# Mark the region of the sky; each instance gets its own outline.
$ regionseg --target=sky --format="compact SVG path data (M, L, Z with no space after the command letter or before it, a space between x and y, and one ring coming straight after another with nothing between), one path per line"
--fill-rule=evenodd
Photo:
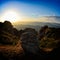
M3 14L5 16L6 14L5 13L7 13L8 10L10 12L13 11L19 15L15 15L20 17L14 18L17 19L18 18L18 19L24 20L25 19L25 20L31 20L31 21L34 20L34 21L37 20L37 18L41 17L41 16L60 16L60 0L0 0L0 18L2 17ZM14 15L13 13L12 15ZM5 19L6 17L4 17ZM7 16L9 13L8 13ZM13 18L14 16L12 18ZM4 14L5 14L5 15ZM10 16L9 16L10 17ZM1 20L1 19L0 19Z

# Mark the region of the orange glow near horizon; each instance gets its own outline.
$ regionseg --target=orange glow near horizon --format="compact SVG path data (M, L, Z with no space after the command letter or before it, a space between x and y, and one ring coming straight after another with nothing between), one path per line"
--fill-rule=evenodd
M16 11L12 10L7 10L9 11L5 11L2 15L0 19L3 23L5 20L9 21L13 23L18 21L22 19L21 15L20 17L19 15Z

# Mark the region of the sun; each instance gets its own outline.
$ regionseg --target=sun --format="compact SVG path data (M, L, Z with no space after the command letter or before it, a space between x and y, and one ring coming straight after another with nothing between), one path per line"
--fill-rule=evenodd
M8 21L13 22L11 23L16 22L18 22L16 21L21 20L21 18L17 12L13 10L10 10L6 11L2 14L1 19L3 21L7 20Z

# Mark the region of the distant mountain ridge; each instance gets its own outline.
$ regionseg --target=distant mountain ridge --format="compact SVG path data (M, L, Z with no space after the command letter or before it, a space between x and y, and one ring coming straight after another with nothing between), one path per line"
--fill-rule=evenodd
M38 22L29 22L29 23L22 25L24 24L16 25L15 26L18 30L28 28L33 28L37 30L37 31L42 27L46 25L48 25L50 27L60 28L60 24L58 23L50 23Z
M22 29L31 27L29 28L35 28L36 30L40 30L38 29L45 25L48 25L50 27L60 28L60 16L44 16L42 17L38 17L40 18L36 21L30 22L32 21L26 22L28 21L24 22L18 22L18 24L14 26L18 29Z

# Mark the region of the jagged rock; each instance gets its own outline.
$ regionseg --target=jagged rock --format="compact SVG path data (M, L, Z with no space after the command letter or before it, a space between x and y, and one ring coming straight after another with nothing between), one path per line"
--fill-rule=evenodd
M22 42L22 46L25 51L28 52L35 54L38 54L39 48L39 40L37 39L37 35L32 32L26 32L22 34L20 39Z
M16 42L20 39L18 38L19 36L18 37L19 32L16 28L15 30L13 26L9 21L4 21L6 22L1 23L3 22L0 22L0 44L7 44L5 45L10 44L14 45L18 43Z

